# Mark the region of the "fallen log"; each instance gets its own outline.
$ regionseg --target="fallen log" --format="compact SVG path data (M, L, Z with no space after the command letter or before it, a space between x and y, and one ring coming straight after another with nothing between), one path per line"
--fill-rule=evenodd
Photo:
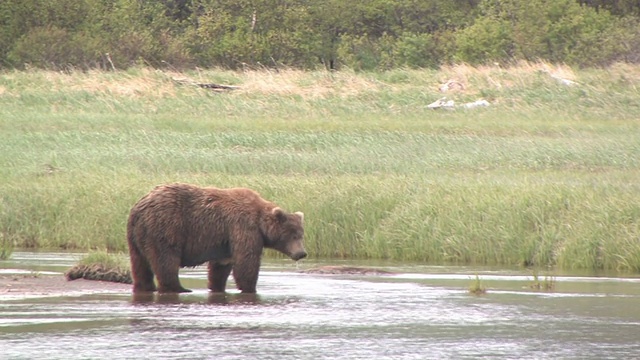
M200 83L187 79L171 79L178 84L183 85L187 85L196 86L201 88L208 89L216 91L220 91L235 90L241 88L237 86L228 85L224 85L213 83Z
M91 280L106 281L119 283L132 284L131 274L129 270L115 269L105 268L104 266L97 264L92 265L77 265L68 270L64 275L67 280L70 281L82 278L84 279Z

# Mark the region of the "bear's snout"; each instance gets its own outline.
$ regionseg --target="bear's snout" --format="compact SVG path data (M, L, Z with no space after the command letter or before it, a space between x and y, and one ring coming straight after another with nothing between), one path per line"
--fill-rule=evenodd
M295 261L301 260L302 259L306 257L307 257L307 253L305 251L302 251L292 254L291 258Z
M292 260L297 261L306 257L307 257L307 253L304 247L301 239L296 240L288 242L288 243L283 253L287 254Z

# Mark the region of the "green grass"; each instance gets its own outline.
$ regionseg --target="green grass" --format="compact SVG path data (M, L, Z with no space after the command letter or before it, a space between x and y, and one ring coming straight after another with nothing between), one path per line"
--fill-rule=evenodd
M551 291L555 288L556 280L555 276L549 274L545 274L542 280L537 269L534 269L532 273L533 277L532 282L529 287L533 289L541 290L546 291Z
M78 261L78 265L83 265L87 266L96 265L100 265L101 267L115 270L120 271L127 271L130 267L128 256L126 256L123 254L116 253L112 253L102 250L98 250L89 252L85 255Z
M13 252L13 244L9 241L6 239L0 233L0 260L6 260L10 258Z
M481 279L480 279L478 274L477 273L474 279L474 280L470 285L468 290L470 294L477 295L481 295L486 294L487 290L485 286L483 284Z
M212 70L186 74L162 73L143 68L120 72L57 73L41 71L0 73L0 234L17 247L126 250L125 225L130 207L157 184L175 181L222 187L243 186L258 190L263 196L292 211L305 211L306 247L311 256L325 258L379 258L444 263L556 266L569 269L610 269L640 272L640 111L639 95L640 67L617 65L608 69L575 71L560 67L550 69L581 84L567 88L539 70L549 64L523 64L513 69L454 67L437 70L396 70L384 73L314 72L232 72ZM493 105L472 110L434 111L425 106L444 95L461 103L484 97ZM175 83L172 79L186 76L201 82L222 82L240 86L239 90L219 93ZM451 78L465 83L465 91L448 94L438 93L438 85Z

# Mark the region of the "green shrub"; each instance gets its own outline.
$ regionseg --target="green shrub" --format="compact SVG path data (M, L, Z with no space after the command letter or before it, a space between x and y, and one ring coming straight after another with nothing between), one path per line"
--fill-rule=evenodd
M475 64L508 59L536 61L540 59L559 63L563 62L580 66L603 66L624 58L629 51L628 43L634 37L629 35L637 32L637 27L612 16L607 10L596 11L594 8L582 6L573 0L535 0L526 2L485 0L480 5L483 15L471 26L460 31L457 38L459 59Z
M341 36L337 52L338 59L341 64L351 69L358 71L384 70L393 67L393 55L394 39L390 36L386 34L379 38L375 38L365 35L359 36L345 35Z
M393 56L395 60L395 65L404 66L412 68L437 68L440 64L439 60L443 57L438 53L437 45L434 36L430 34L422 34L404 33L394 44Z
M477 20L473 25L458 32L456 37L457 51L456 57L458 61L474 64L483 64L496 61L502 62L512 60L515 45L512 36L512 30L508 22L504 20L488 17L484 17Z
M73 33L55 26L46 26L33 28L16 42L12 50L8 55L9 61L21 67L25 65L41 68L57 69L75 66L85 68L95 68L100 56L96 49L92 43L93 39L89 37L85 37L85 33Z
M4 0L0 2L0 67L32 66L57 69L86 68L122 69L141 64L173 69L221 67L231 69L294 67L312 69L323 66L335 69L341 65L357 70L384 70L401 67L434 68L457 60L477 64L523 60L534 61L542 60L584 66L603 66L620 60L639 62L639 6L630 2L615 2L564 0L397 1L379 0L358 0L347 2L336 0L297 0L275 3L263 0L255 1L239 6L237 1L182 1Z

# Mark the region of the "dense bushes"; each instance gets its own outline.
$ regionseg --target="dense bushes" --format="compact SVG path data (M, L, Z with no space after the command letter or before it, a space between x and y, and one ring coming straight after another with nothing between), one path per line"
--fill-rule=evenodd
M625 23L604 10L600 11L579 4L571 0L542 0L520 1L486 0L481 5L481 15L473 25L462 30L457 38L459 42L458 55L460 60L472 63L515 58L532 61L543 59L553 62L564 62L582 66L603 65L615 61L623 60L631 48L626 45L634 38L632 34L640 28L632 23Z
M468 0L464 1L414 0L296 0L282 1L260 0L4 0L0 4L0 67L87 68L125 68L140 61L158 67L188 68L193 66L234 68L286 66L300 68L326 67L331 68L346 67L364 70L404 67L434 67L453 62L476 64L525 60L544 60L580 66L600 66L619 61L640 62L640 4L631 0L611 2L592 0Z

